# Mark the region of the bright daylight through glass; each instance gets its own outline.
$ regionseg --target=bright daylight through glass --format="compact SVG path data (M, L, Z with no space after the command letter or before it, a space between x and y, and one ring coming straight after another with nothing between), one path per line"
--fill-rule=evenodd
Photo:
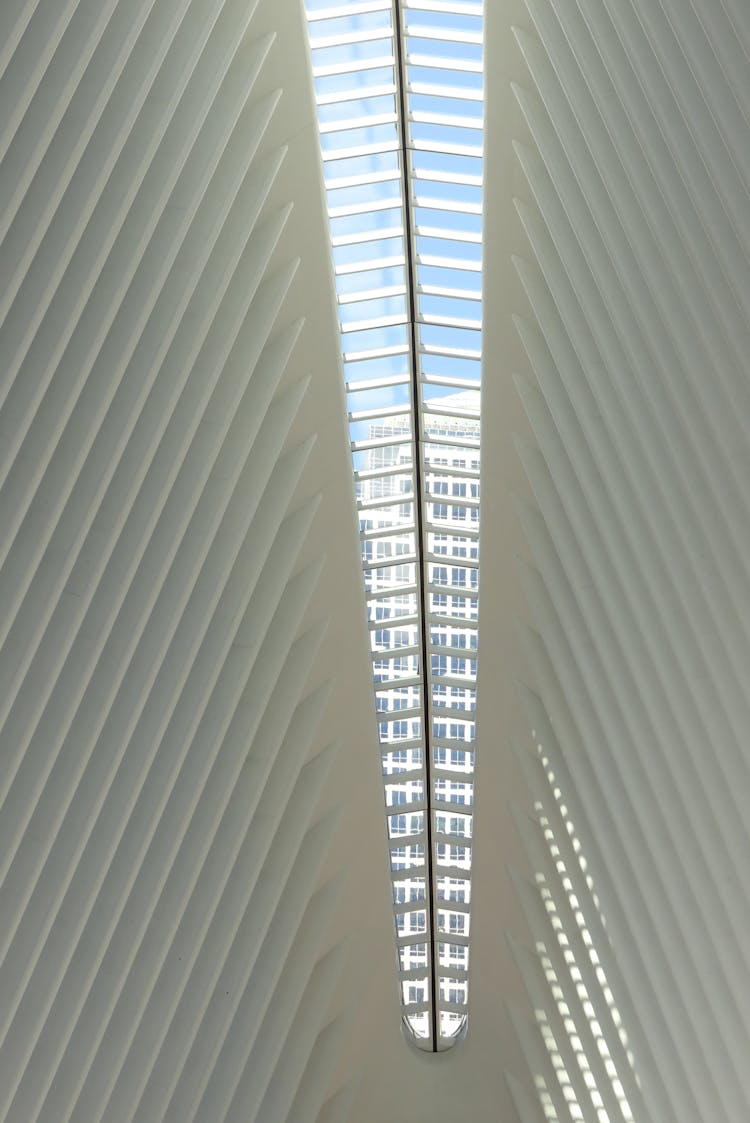
M399 974L405 1024L420 1047L435 1051L449 1047L466 1024L468 998L479 566L479 418L481 327L482 127L482 3L462 0L361 0L333 7L329 0L307 0L308 15L341 329L382 763Z

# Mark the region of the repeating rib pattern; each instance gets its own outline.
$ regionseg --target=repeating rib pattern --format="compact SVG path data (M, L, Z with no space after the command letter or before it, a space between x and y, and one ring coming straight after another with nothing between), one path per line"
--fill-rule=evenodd
M537 505L520 504L520 517L533 560L521 576L535 623L523 635L535 681L522 691L533 734L531 755L522 752L535 802L533 817L520 824L535 881L518 880L535 946L514 949L538 1022L517 1017L517 1027L539 1097L512 1085L520 1119L549 1119L743 1121L750 1111L747 1047L750 1036L750 882L747 871L750 781L748 748L750 637L746 607L749 578L750 380L749 376L750 12L743 4L702 0L526 0L530 25L514 31L527 76L512 89L527 129L514 150L531 195L516 202L530 253L514 262L530 311L516 320L535 381L519 376L518 387L534 438L518 446Z
M0 11L0 233L2 241L0 432L0 1117L5 1123L314 1119L327 1096L341 1024L327 1012L344 953L328 932L340 886L329 865L337 815L321 797L336 757L339 730L323 724L330 686L309 684L332 605L309 609L326 562L309 537L323 516L310 482L316 437L303 415L308 382L290 360L305 332L306 298L294 281L300 263L284 239L295 199L281 174L287 152L312 115L311 101L279 111L284 71L269 28L269 5L251 0L10 0ZM291 2L274 5L278 30L303 45L301 11ZM334 369L330 381L332 427L346 464L346 423ZM321 199L308 191L322 246L325 235ZM308 159L306 182L315 182L318 161Z

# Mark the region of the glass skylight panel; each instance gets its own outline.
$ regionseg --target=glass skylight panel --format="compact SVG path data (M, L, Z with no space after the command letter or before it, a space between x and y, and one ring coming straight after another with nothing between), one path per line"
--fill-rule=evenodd
M404 1023L419 1046L436 1051L450 1046L466 1025L468 990L478 603L479 477L479 398L481 343L482 104L482 4L472 0L362 0L336 5L327 0L306 0L341 332L383 778Z

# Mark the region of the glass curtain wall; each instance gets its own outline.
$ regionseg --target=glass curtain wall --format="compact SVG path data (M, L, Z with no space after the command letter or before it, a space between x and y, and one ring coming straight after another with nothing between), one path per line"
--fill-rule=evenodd
M466 1024L468 1001L479 574L479 441L482 221L482 4L465 0L360 0L335 7L323 0L306 0L341 331L384 790L400 990L406 1029L417 1044L434 1052L451 1046Z

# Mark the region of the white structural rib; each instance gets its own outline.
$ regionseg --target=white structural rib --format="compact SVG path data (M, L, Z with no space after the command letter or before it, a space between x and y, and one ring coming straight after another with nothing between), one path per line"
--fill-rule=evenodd
M532 817L519 823L533 877L517 879L534 946L513 948L537 1017L535 1029L519 1014L517 1030L547 1118L742 1122L750 1111L750 988L748 846L750 827L748 560L750 425L748 216L750 212L748 17L740 5L707 2L528 0L515 28L517 70L513 82L518 231L516 326L529 366L516 382L531 433L517 447L535 502L519 502L519 517L533 561L522 566L521 581L534 623L524 633L532 681L522 691L532 736L532 754L521 753L534 801ZM535 1118L528 1095L513 1084L520 1119Z
M330 1008L338 977L349 973L337 909L361 910L341 884L340 800L329 783L335 774L377 840L381 824L375 781L351 756L351 744L367 744L368 663L365 622L342 660L334 608L351 620L360 595L345 420L336 374L337 340L325 266L326 232L312 111L302 15L295 3L147 0L13 3L0 14L0 355L0 1119L5 1123L313 1120L326 1099L349 1092L329 1082L348 1014L346 1003Z
M393 2L351 4L346 9L307 4L338 300L369 621L385 796L404 1023L419 1047L436 1051L449 1047L465 1027L468 987L476 685L479 503L479 363L481 351L481 252L482 4Z

